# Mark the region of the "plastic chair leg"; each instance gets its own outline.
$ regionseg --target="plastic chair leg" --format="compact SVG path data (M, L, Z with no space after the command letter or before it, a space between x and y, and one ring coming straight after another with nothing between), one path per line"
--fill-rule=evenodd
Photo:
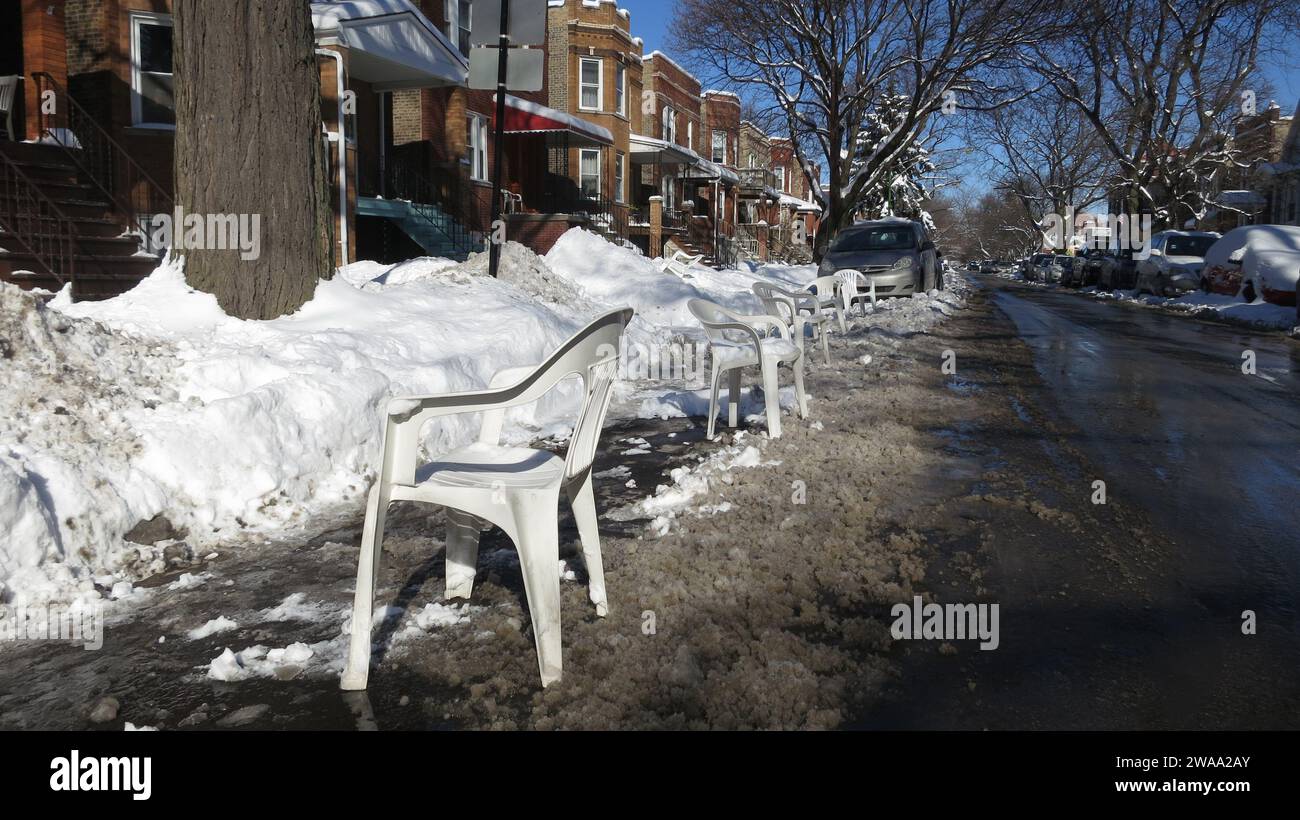
M738 425L738 413L740 398L742 373L740 368L733 368L728 373L729 378L728 391L728 426L735 429Z
M794 372L794 379L796 391L797 401L800 417L805 419L808 417L808 413L806 393L804 385L804 365L803 358L801 357L792 364Z
M371 635L375 592L381 553L387 501L381 492L381 485L376 483L369 496L358 565L347 665L341 680L341 689L348 691L364 690L367 686L371 652Z
M558 541L558 522L555 507L557 500L552 497L547 505L541 496L537 496L517 506L516 517L518 524L516 545L519 553L530 617L532 621L540 674L543 687L560 680L562 673L561 634Z
M765 407L769 433L769 437L774 439L781 437L781 421L779 397L779 389L777 377L777 363L772 360L764 360L761 367L765 399Z
M589 474L583 483L569 488L570 501L579 532L584 560L588 576L589 598L596 608L596 612L599 617L605 617L608 612L607 599L599 537L597 513L594 501L594 490L591 478Z
M823 353L824 357L824 361L826 365L830 365L830 358L828 344L828 335L823 328L820 334Z
M715 431L715 426L718 408L720 381L722 373L717 362L714 361L711 383L711 393L707 426L706 438L712 441Z
M446 508L447 532L445 556L446 560L446 581L444 599L464 598L469 599L472 593L476 572L480 533L478 518L458 510Z

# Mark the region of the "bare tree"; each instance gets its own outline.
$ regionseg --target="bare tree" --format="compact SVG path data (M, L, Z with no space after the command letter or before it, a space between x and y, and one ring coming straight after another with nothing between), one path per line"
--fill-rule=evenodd
M185 213L203 218L257 215L260 247L255 259L239 250L190 249L185 252L187 282L194 287L214 294L225 311L240 318L267 319L295 311L310 298L319 279L332 276L332 221L326 150L322 140L319 79L308 0L230 0L218 4L196 0L175 0L174 45L176 126L175 160L177 204Z
M1155 214L1157 224L1178 225L1181 217L1203 212L1213 200L1215 172L1236 162L1230 136L1231 122L1263 87L1257 74L1260 58L1294 0L1083 0L1073 7L1073 29L1066 38L1037 45L1026 65L1036 71L1094 127L1103 149L1117 165L1111 184L1128 209Z
M1106 197L1105 185L1111 175L1112 162L1093 126L1078 114L1074 106L1050 89L1029 96L1018 104L997 109L980 118L986 153L1000 177L999 188L1014 196L1032 222L1039 222L1047 214L1064 214L1070 207L1080 212Z
M993 80L1004 62L1050 30L1047 15L1057 7L1043 0L773 0L762 3L738 3L733 0L679 0L673 31L676 48L710 80L764 101L778 113L794 140L797 156L824 216L815 251L819 259L838 230L852 222L863 191L879 187L881 178L922 134L935 114L991 104L1006 90ZM887 93L906 94L907 104L893 129L863 154L854 153L869 110ZM827 170L826 186L810 170L819 160Z

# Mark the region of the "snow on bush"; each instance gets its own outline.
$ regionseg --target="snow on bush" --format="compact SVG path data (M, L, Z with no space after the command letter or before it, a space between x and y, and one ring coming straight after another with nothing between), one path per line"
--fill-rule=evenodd
M486 253L459 265L442 259L418 259L390 267L364 261L341 269L337 278L320 283L311 301L293 315L269 321L243 321L226 316L212 296L187 287L180 264L166 263L131 291L108 301L73 303L63 293L49 301L0 283L0 410L9 423L0 429L0 602L103 597L116 583L161 571L163 546L134 545L123 538L140 523L163 515L194 550L286 528L310 529L322 511L359 505L379 465L382 411L390 397L481 389L503 368L537 363L602 310L628 303L639 310L634 335L660 342L695 324L684 307L689 298L704 296L748 312L757 310L748 286L760 276L790 286L812 270L698 271L694 284L657 270L652 261L577 229L563 237L545 261L513 242L504 247L501 279L486 277ZM511 413L505 435L510 442L566 433L579 398L572 382L538 404ZM437 453L472 440L479 419L471 415L433 421L426 430L427 451Z

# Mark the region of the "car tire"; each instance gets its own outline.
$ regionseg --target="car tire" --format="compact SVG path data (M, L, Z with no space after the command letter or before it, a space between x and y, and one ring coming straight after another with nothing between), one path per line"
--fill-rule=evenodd
M1243 285L1241 289L1241 296L1248 302L1254 302L1258 297L1253 281L1247 280Z

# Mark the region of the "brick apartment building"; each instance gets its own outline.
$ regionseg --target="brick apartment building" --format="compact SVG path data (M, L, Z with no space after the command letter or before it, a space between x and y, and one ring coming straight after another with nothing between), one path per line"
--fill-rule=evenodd
M702 90L699 80L662 52L644 56L629 13L612 0L548 0L543 89L508 95L502 170L507 237L544 252L570 227L583 226L615 239L629 238L653 257L663 252L665 241L723 262L735 261L739 225L751 220L778 222L773 196L804 197L787 145L740 121L740 101L732 94ZM39 247L43 237L0 232L0 274L10 279L19 270L28 286L57 287L60 264L78 269L79 295L105 295L133 285L154 264L140 250L158 251L127 232L172 209L174 124L171 56L172 0L23 0L0 9L0 77L20 86L13 116L17 140L0 140L0 173L32 201L43 196L63 205L58 248ZM337 261L394 261L420 255L463 256L482 247L492 205L494 93L467 89L469 38L475 5L471 0L368 0L367 4L313 0L311 8L321 75L323 129L330 142ZM57 96L56 115L41 115L41 92Z

